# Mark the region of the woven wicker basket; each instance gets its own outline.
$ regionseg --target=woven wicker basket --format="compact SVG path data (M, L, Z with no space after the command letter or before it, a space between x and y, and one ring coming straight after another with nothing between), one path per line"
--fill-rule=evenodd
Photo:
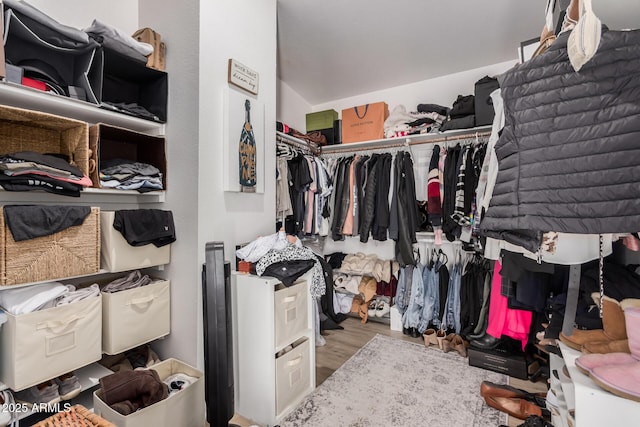
M100 264L100 231L99 208L93 207L82 225L72 227L49 236L39 237L34 239L16 242L4 221L4 210L0 207L2 229L0 233L2 247L0 251L0 284L9 285L50 280L95 273L99 272Z
M70 163L78 167L84 174L89 175L89 157L88 123L50 114L23 109L4 106L0 106L0 155L23 151L32 151L40 153L58 153L68 156Z
M73 405L68 411L60 412L34 425L34 427L116 427L116 425L93 413L81 405Z

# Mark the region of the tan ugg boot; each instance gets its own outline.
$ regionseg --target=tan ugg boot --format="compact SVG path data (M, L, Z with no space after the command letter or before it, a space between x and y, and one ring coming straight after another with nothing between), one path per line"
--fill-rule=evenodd
M629 345L627 339L623 340L601 341L591 342L587 342L583 344L582 349L583 354L598 354L621 353L630 353Z
M572 335L568 336L560 332L560 340L570 347L577 350L581 350L583 345L588 342L598 342L618 340L623 340L627 339L624 314L619 302L604 295L602 305L603 303L603 329L593 330L581 330L574 328Z

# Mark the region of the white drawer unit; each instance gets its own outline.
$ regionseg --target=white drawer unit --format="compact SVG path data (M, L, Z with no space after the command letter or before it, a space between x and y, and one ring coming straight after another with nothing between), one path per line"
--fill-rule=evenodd
M234 384L236 412L258 424L272 426L276 425L306 396L315 389L315 342L312 299L309 292L309 274L303 276L289 288L276 279L237 273L232 274L233 337L234 345Z

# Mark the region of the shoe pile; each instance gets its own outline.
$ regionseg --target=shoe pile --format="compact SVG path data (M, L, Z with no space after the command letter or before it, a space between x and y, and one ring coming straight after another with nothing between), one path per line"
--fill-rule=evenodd
M530 417L541 417L544 419L550 419L550 413L546 408L546 393L532 393L507 385L498 384L487 381L482 381L480 388L480 393L487 405L518 419L524 420Z
M390 312L390 305L383 297L378 299L374 299L369 302L368 311L368 317L383 317L387 316Z
M441 350L446 353L451 351L455 351L463 357L467 357L467 349L470 344L459 335L452 333L448 334L443 330L437 330L430 328L424 331L423 336L425 347L436 346Z
M79 395L82 389L82 387L77 377L72 373L68 373L61 376L16 393L16 400L36 404L53 405L63 400L69 400Z

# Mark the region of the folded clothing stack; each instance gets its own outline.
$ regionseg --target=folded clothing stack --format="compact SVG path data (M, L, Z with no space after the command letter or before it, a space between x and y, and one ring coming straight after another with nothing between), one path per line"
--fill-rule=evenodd
M163 189L162 174L159 169L152 165L140 162L123 159L114 159L101 162L100 179L102 188L114 188L124 190L136 190L140 192L147 192Z
M6 191L19 191L42 190L57 194L79 197L82 188L92 186L91 180L78 168L70 164L67 156L60 154L46 154L24 151L4 155L0 157L0 184Z

